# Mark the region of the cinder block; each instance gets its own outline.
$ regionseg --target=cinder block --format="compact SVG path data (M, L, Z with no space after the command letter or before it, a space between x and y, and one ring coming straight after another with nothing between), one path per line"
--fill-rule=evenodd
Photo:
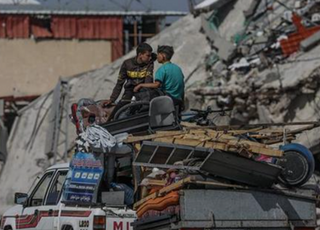
M303 51L307 51L313 48L319 44L320 42L320 31L318 32L317 32L311 36L307 38L300 43L300 49Z

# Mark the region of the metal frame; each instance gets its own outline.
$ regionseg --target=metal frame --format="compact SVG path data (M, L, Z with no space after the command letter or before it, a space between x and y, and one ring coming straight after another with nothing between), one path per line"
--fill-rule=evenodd
M233 153L220 151L218 150L200 147L194 147L158 142L144 141L139 152L133 162L133 166L139 166L160 168L173 169L185 169L197 171L202 171L227 179L254 186L265 187L271 187L278 179L278 177L282 170L280 166L270 164L263 162L258 162L251 159L245 158ZM199 167L189 166L175 165L176 162L193 158L203 161ZM182 154L184 150L186 154Z
M47 133L46 146L46 152L45 152L49 159L53 157L53 165L60 161L67 162L69 144L68 141L68 129L69 113L68 115L69 109L69 95L70 89L69 82L66 80L60 79L53 92L53 96L50 117L50 128ZM63 146L63 150L59 151L59 146Z
M316 203L313 196L300 197L300 195L294 196L289 196L285 194L274 193L270 190L258 191L251 189L193 189L189 190L185 189L180 191L180 212L179 217L167 215L151 217L135 221L132 225L134 230L158 230L189 229L193 228L202 229L235 230L252 229L261 230L265 229L284 230L290 230L296 227L316 227Z

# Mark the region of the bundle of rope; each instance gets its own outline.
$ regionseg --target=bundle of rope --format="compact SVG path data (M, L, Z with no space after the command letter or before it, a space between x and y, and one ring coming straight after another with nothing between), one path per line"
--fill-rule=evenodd
M105 150L105 149L109 149L109 150L117 144L116 138L110 134L107 130L98 125L92 125L87 127L85 131L80 134L81 139L88 143L88 144L94 148Z

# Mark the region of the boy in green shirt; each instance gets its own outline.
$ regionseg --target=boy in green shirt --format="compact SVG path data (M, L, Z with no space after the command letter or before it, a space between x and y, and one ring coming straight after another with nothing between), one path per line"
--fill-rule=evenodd
M173 47L169 46L159 46L157 52L157 58L158 62L162 64L162 65L157 71L155 75L155 83L145 83L137 85L134 89L134 92L138 92L142 88L161 88L167 95L171 97L175 105L178 105L180 112L182 107L184 98L184 76L180 67L175 64L171 63L170 61L174 53Z

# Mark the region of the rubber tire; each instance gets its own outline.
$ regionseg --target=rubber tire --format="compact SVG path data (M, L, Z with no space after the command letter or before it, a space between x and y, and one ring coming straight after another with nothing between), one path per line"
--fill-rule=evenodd
M278 164L284 168L284 171L280 174L279 178L280 182L287 186L300 186L304 184L309 180L313 173L315 168L315 160L310 150L304 146L300 144L295 143L291 143L280 147L280 149L284 151L283 159L287 159L287 162L281 162L281 160L278 161ZM300 159L297 161L297 157ZM297 162L300 164L297 166Z
M73 227L69 225L66 225L62 226L61 230L73 230Z
M137 101L139 102L135 102L127 104L122 107L116 112L114 116L114 120L118 120L123 118L119 118L121 114L122 113L131 107L140 106L147 105L151 104L149 102Z

